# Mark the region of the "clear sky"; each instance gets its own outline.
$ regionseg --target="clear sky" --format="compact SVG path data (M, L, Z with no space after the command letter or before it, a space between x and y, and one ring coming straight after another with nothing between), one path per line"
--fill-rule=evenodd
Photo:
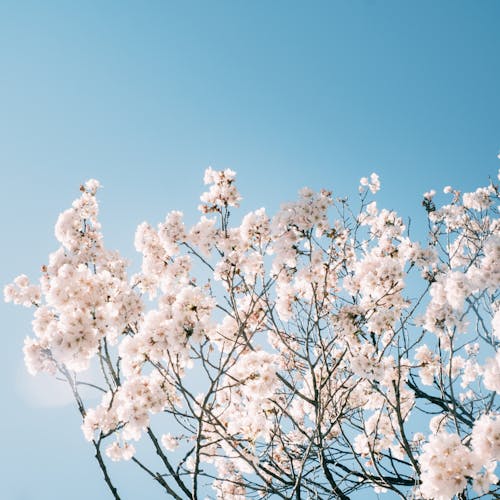
M239 1L37 1L3 0L0 4L0 193L2 232L0 283L4 284L22 272L35 278L56 244L52 229L57 216L77 196L80 183L93 176L105 185L100 195L105 242L138 263L133 247L134 228L144 219L157 224L169 210L180 209L194 219L205 167L236 169L243 198L242 212L264 206L271 212L303 186L331 188L338 195L355 194L359 178L376 170L383 181L378 203L413 217L422 216L421 193L450 184L461 189L473 189L498 172L500 141L500 4L499 0L465 1ZM58 405L58 397L41 396L33 380L23 373L21 350L24 336L30 333L31 312L1 303L4 362L0 364L1 408L0 498L7 500L79 500L109 498L79 427L79 418L73 406ZM111 468L121 479L124 500L165 498L155 493L140 493L145 484L127 463Z

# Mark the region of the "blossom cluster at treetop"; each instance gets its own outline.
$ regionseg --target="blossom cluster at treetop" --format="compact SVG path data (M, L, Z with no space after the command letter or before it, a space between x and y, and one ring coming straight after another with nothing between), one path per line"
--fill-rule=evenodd
M216 171L208 168L204 180L209 189L201 195L200 219L188 228L181 212L171 211L157 227L144 222L137 228L134 245L143 258L140 273L128 275L129 262L104 246L96 197L100 183L90 179L81 188L81 195L58 219L54 231L60 247L50 255L36 284L23 274L4 288L5 301L34 308L33 337L26 338L23 351L29 373L46 372L67 380L82 418L82 434L92 444L111 495L121 498L106 461L132 460L172 498L242 500L247 498L346 499L360 490L368 494L390 492L404 498L438 499L493 497L500 495L497 462L500 457L500 421L497 394L500 390L500 228L498 218L499 189L496 180L467 194L449 186L444 188L447 204L437 205L435 190L424 194L421 211L427 219L428 237L415 242L402 216L380 207L374 199L382 184L376 174L360 179L358 202L336 197L330 191L302 188L296 201L285 203L273 217L262 208L244 215L239 226L233 221L241 200L233 170ZM155 454L140 454L133 443L148 440ZM99 384L88 376L94 366L102 374ZM100 395L97 405L87 391Z

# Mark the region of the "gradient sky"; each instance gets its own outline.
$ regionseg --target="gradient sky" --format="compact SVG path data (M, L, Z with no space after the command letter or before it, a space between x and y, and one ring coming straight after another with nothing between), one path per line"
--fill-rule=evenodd
M460 189L474 189L498 173L500 140L500 4L499 0L465 1L225 1L175 2L163 1L1 1L0 6L0 152L2 233L0 283L5 284L23 272L36 279L48 253L57 248L52 229L58 214L77 196L80 183L93 176L105 185L99 196L106 244L138 263L133 247L134 228L145 219L155 224L171 209L181 209L194 221L205 167L232 168L238 172L238 183L244 199L240 213L265 206L270 213L304 186L329 188L339 195L356 194L359 177L378 171L383 184L378 203L413 218L424 215L420 204L422 192L449 184ZM110 498L79 427L79 417L74 407L61 405L64 396L42 393L32 378L24 374L21 349L24 337L30 333L31 311L2 304L4 352L0 378L3 399L1 410L0 498L7 500L81 500ZM111 468L125 500L164 498L129 464L119 464Z

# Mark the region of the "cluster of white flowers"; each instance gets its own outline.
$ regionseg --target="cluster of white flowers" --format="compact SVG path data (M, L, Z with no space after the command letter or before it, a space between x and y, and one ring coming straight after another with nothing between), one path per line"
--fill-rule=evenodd
M424 498L444 500L449 499L464 490L468 479L473 479L474 489L480 494L488 493L490 486L498 482L498 477L494 474L496 463L500 458L500 419L498 415L484 414L475 422L470 438L470 447L466 446L457 434L453 434L443 431L431 435L428 442L422 446L422 452L419 458L419 463L422 470L420 492Z
M424 498L440 500L450 499L465 488L467 480L466 476L474 475L480 467L474 454L461 442L459 435L441 432L431 436L428 443L422 445L422 452L419 458L419 463L422 471L421 476L422 485L420 491Z
M92 179L82 186L82 196L73 203L73 207L60 216L56 225L56 235L62 246L49 257L49 264L43 267L43 273L39 286L30 285L26 276L17 277L13 285L7 285L4 291L6 299L37 306L33 323L36 339L25 339L25 359L29 371L34 374L40 371L54 372L58 363L72 370L84 371L104 340L114 345L118 340L118 335L137 321L142 311L143 305L128 283L126 264L117 254L103 249L97 218L97 205L95 194L99 184Z
M30 284L29 279L26 275L21 275L16 277L13 283L5 286L4 291L5 302L12 302L15 304L22 305L26 307L30 307L33 305L38 305L41 298L41 291L39 286Z
M112 461L116 461L129 460L134 456L135 452L135 447L131 444L126 442L122 445L117 441L113 442L106 450L107 455Z
M167 451L173 451L179 446L179 442L178 439L173 436L169 433L165 434L163 434L161 438L161 442L164 447Z
M274 407L272 400L279 382L276 375L277 369L277 356L261 350L248 352L241 355L228 372L226 388L218 394L218 406L225 409L224 418L228 434L233 435L240 434L253 441L260 436L268 436L271 423L267 417L267 412L273 411ZM238 381L237 386L230 381Z
M233 206L238 207L241 200L241 197L237 190L235 183L235 178L236 174L233 170L229 169L222 171L216 171L209 167L205 172L204 181L205 185L210 185L210 189L201 195L200 199L202 203L199 208L204 213L219 211L224 207Z
M478 211L487 210L493 203L490 196L496 192L491 184L488 188L478 188L475 192L471 193L463 193L463 203L464 207Z
M368 187L370 191L374 194L378 191L380 190L380 185L379 176L375 173L371 173L370 178L364 177L363 176L360 180L360 184L359 189L361 193L366 187Z
M415 359L418 363L419 369L420 367L419 374L421 380L424 385L432 385L434 380L435 375L437 375L439 371L440 361L438 356L425 344L423 344L416 349L415 354Z

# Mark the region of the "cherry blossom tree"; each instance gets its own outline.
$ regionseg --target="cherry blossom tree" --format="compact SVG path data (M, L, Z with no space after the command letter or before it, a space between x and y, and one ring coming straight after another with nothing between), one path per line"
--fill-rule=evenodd
M246 214L236 226L233 213L241 200L232 170L216 171L208 168L204 180L209 190L201 195L201 219L187 228L179 211L170 212L156 228L145 222L136 229L135 247L143 255L141 272L129 277L127 261L105 247L98 218L97 180L88 181L71 207L60 215L54 231L61 245L44 264L39 284L32 284L24 274L5 287L5 300L34 308L33 336L25 339L24 356L29 373L47 372L63 379L70 385L81 417L84 437L90 442L112 496L121 498L113 480L109 461L131 460L172 498L240 500L250 498L313 499L349 498L361 490L368 494L389 492L403 498L498 498L500 490L495 468L500 455L500 420L496 393L500 391L500 305L499 296L500 266L499 187L493 182L467 194L446 186L447 205L436 206L434 190L424 194L422 216L428 219L429 238L422 242L413 241L402 217L372 201L381 184L376 174L360 179L359 200L334 197L330 191L301 190L297 201L285 203L273 218L262 208ZM140 440L150 443L153 453L140 455L133 444ZM88 369L97 365L102 378L99 383L89 379ZM99 394L100 403L92 406L87 396L89 390Z

